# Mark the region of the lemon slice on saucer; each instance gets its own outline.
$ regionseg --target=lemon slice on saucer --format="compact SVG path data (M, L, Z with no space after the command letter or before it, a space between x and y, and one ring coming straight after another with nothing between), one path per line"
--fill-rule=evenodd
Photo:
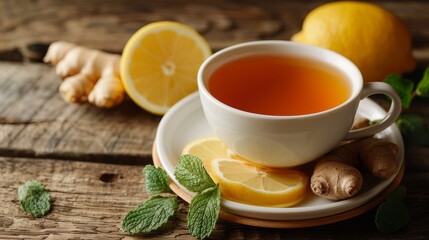
M211 160L218 158L231 158L240 159L240 157L238 156L217 138L213 137L209 137L207 138L200 138L193 141L187 144L182 151L182 155L186 154L190 154L198 157L203 163L204 167L209 174L213 180L213 175L211 167Z
M247 162L233 159L221 158L212 160L212 169L213 175L221 188L222 197L235 201L248 204L260 206L285 207L294 205L305 198L307 190L307 176L299 171L295 170L285 169L266 168L254 165Z
M197 31L190 27L180 23L167 21L148 24L135 33L127 42L121 58L121 76L126 92L134 102L144 109L155 114L162 115L173 105L178 101L193 92L197 90L197 72L202 62L212 53L208 43Z

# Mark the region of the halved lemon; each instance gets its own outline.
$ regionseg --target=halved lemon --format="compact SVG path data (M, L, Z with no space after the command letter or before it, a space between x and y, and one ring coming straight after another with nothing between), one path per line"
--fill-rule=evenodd
M225 145L217 138L213 137L209 137L205 138L200 138L193 141L187 144L182 151L182 155L186 154L190 154L200 158L203 163L204 167L211 177L214 178L212 171L211 162L213 159L220 158L232 158L239 159L241 158L237 155Z
M134 102L144 109L155 114L162 115L173 105L182 98L197 90L197 73L201 64L211 53L210 47L206 40L194 29L181 23L166 21L150 23L137 31L127 42L122 55L120 68L121 76L126 92Z
M285 207L294 205L303 200L306 195L307 189L307 176L299 171L288 169L277 169L260 167L247 162L233 159L223 158L219 158L212 161L212 172L220 186L223 198L243 203L260 206Z

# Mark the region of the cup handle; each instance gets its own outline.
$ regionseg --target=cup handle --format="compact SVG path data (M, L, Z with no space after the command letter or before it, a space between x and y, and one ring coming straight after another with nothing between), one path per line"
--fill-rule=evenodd
M388 127L393 124L400 114L402 109L402 105L401 100L395 89L388 84L383 82L372 82L364 84L361 95L361 100L371 95L376 94L383 94L389 96L391 99L391 103L390 108L385 117L380 121L375 124L365 128L353 130L350 130L348 134L345 136L344 140L351 140L366 137L372 136Z

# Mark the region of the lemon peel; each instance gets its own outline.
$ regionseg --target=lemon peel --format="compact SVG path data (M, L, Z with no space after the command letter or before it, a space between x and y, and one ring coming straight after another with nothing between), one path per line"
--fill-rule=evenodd
M361 71L365 82L381 81L390 74L397 74L411 71L415 68L416 62L412 54L412 41L411 34L404 23L393 13L374 4L362 2L346 1L328 3L320 6L310 12L305 19L301 31L292 36L293 41L314 45L330 49L343 55L351 60Z

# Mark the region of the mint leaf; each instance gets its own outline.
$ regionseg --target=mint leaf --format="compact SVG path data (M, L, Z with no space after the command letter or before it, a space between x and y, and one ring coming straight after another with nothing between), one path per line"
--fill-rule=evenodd
M189 190L197 193L191 201L188 216L188 227L192 236L203 239L209 236L215 227L218 217L220 209L220 188L215 184L206 171L201 160L197 157L192 155L182 155L176 168L174 174L177 180L185 187Z
M410 219L410 213L403 200L406 194L406 188L402 186L397 189L389 194L386 201L379 206L376 214L375 221L377 228L380 232L387 233L392 233L397 231L408 223Z
M144 167L143 172L144 173L146 189L149 194L169 193L170 191L169 184L169 180L167 175L165 171L161 168L156 168L156 167L152 165L148 165Z
M192 155L187 154L181 156L178 164L175 170L174 174L179 183L191 191L199 193L208 188L216 186L215 184L208 174L204 168L201 160L197 157Z
M387 77L384 81L393 87L401 98L402 106L405 108L409 108L410 105L413 97L414 86L414 82L411 80L403 78L401 75L395 74L396 75L391 75Z
M178 207L177 197L170 197L154 196L143 203L133 210L128 213L125 217L122 222L121 229L131 234L135 234L148 233L153 230L157 229L168 221L169 217L173 215L175 211Z
M197 194L191 201L188 216L188 227L192 236L203 239L209 236L215 227L218 217L220 209L220 187L216 186L205 190Z
M409 144L419 146L429 146L429 131L426 123L424 118L416 114L402 114L396 121L396 123L399 128L404 139L406 144Z
M417 88L416 89L416 94L421 97L429 97L429 67L427 67L423 75L423 77L418 84Z
M31 180L18 187L18 197L21 207L25 212L30 214L35 217L41 217L46 215L50 211L51 207L51 199L47 191L42 184L35 180Z

